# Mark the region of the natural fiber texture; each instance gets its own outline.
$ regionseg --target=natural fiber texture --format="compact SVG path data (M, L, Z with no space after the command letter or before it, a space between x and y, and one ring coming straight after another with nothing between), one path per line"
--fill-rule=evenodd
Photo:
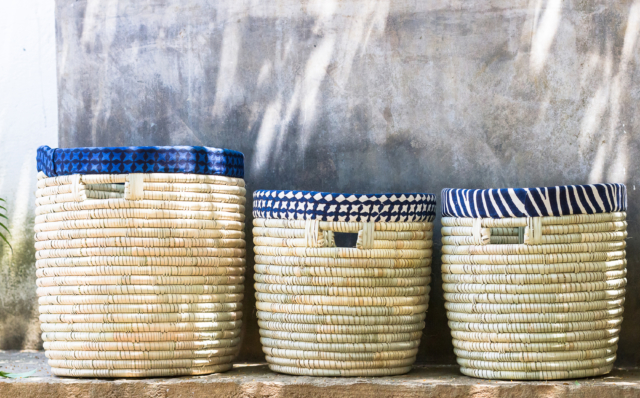
M54 374L62 376L87 377L152 377L206 374L228 370L239 349L245 260L244 219L245 190L243 179L215 175L169 174L72 175L49 178L39 172L36 217L36 265L41 327L45 350Z
M538 380L588 377L608 373L613 367L622 318L626 281L625 239L627 235L624 212L526 218L465 218L443 217L442 274L444 295L455 351L463 374L480 378ZM619 203L626 203L626 197L618 197Z
M389 376L408 372L415 359L423 328L429 291L432 238L432 224L428 222L334 222L306 220L254 218L255 285L261 340L270 369L282 373L317 376ZM359 233L356 247L335 247L334 232ZM271 202L267 206L278 208L278 204ZM347 209L344 219L351 219Z

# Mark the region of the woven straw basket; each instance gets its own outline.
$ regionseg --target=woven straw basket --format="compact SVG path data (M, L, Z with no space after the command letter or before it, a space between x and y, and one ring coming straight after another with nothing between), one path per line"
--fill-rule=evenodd
M579 186L560 186L544 188L475 190L445 189L442 193L442 262L443 286L455 353L463 374L476 377L498 379L558 379L588 377L609 373L614 363L622 318L626 279L625 241L626 235L626 187L621 184L596 184Z
M200 147L144 147L52 149L43 146L38 152L39 174L35 230L37 279L42 337L53 375L88 377L149 377L206 374L230 369L239 346L245 260L244 219L245 190L243 176L243 155L237 152Z
M255 191L254 198L255 287L261 340L270 369L282 373L317 376L382 376L407 373L415 361L428 303L435 196L426 194L355 195L297 191ZM335 247L334 233L358 233L357 247Z

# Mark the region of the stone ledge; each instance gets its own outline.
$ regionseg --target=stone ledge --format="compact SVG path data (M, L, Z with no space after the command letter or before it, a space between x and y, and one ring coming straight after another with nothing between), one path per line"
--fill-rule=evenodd
M462 376L455 366L417 366L407 375L391 377L371 378L336 378L287 376L270 372L265 364L238 364L229 372L207 376L143 379L82 379L60 378L51 375L43 352L0 351L0 369L17 373L37 369L36 375L25 379L0 379L0 398L24 398L39 397L62 398L104 397L125 398L190 398L213 397L219 398L260 397L280 398L299 397L309 398L352 397L400 397L404 398L421 397L475 397L479 398L506 397L556 397L605 398L640 397L640 369L616 369L610 374L602 377L574 380L542 382L519 382L483 380Z

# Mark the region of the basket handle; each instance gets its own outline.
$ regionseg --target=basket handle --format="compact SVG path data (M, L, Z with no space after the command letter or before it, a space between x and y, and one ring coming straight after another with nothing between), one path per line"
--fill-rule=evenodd
M305 242L305 247L335 247L335 242L334 238L333 231L320 229L320 220L305 220L305 232L304 236Z
M366 250L374 248L374 238L375 222L363 222L363 228L358 233L358 239L356 245L358 249Z
M306 247L321 247L325 246L324 239L321 239L323 235L321 233L319 226L319 220L306 220L305 225L305 231L304 238L305 236Z
M542 244L542 217L527 217L527 225L524 232L524 243L528 245L537 245Z
M482 218L474 218L472 226L472 235L474 239L474 243L478 245L486 245L490 244L491 238L491 232L490 228L482 228Z
M144 173L132 173L128 175L128 180L125 184L125 189L124 198L128 200L133 200L135 201L144 199Z
M86 185L82 181L82 175L78 174L71 175L71 180L73 200L76 202L81 202L87 199L86 192Z
M333 230L320 230L320 220L305 220L305 231L304 238L306 247L335 247L335 243ZM362 222L362 229L358 231L358 238L356 246L357 248L362 250L373 249L374 245L374 238L375 222Z

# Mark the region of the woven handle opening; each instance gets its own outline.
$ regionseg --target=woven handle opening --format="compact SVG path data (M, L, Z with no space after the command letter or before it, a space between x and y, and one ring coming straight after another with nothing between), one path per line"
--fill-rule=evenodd
M348 233L340 232L326 231L331 233L334 235L335 247L356 247L359 237L359 233Z
M347 223L343 222L337 223L323 223L323 229L320 228L320 222L317 220L305 220L305 239L307 247L354 247L365 250L374 248L374 238L375 222L353 223Z

